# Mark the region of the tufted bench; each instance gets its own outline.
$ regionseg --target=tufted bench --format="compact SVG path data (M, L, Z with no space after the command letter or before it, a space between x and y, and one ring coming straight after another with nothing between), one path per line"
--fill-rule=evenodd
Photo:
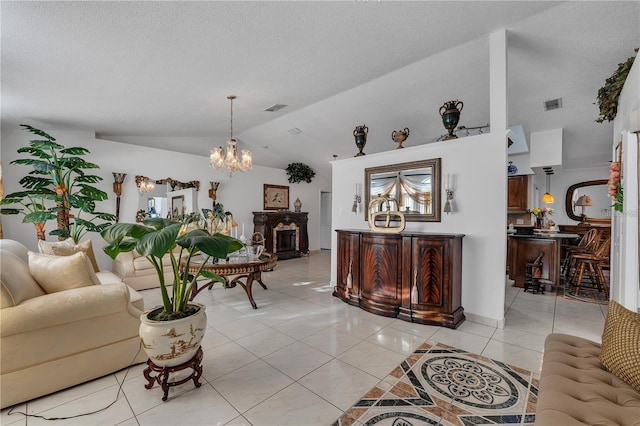
M601 345L586 339L569 335L554 333L546 338L537 405L535 425L565 426L580 425L640 425L640 392L604 368L598 357L601 351Z

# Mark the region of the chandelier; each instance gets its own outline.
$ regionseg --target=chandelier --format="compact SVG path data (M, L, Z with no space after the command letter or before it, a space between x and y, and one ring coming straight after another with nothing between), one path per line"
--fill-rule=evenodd
M154 191L155 187L155 185L153 181L152 181L148 178L144 176L137 175L135 178L136 182L136 184L141 195L144 193ZM114 175L115 177L115 172Z
M226 147L226 154L222 147L213 148L210 153L210 164L214 169L219 170L227 169L230 177L237 171L244 172L252 168L252 163L251 152L247 150L241 150L241 158L238 158L237 146L237 142L233 137L233 100L237 97L233 95L227 96L230 101L230 137Z

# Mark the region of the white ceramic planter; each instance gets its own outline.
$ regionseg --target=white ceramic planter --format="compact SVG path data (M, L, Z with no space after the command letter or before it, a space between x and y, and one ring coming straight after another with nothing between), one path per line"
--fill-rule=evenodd
M155 321L148 318L149 314L160 307L156 307L140 315L141 323L139 329L139 334L144 350L155 365L162 367L177 366L191 359L199 348L206 329L206 307L198 303L189 303L200 307L199 311L195 315L171 321Z

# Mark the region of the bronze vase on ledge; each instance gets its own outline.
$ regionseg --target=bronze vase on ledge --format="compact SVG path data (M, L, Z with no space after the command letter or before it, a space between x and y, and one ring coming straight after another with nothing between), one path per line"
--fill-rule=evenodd
M443 124L449 133L443 140L448 140L455 139L458 137L453 133L459 121L461 112L463 108L463 102L455 100L446 102L440 107L439 112L442 118Z
M410 133L409 128L404 127L404 130L393 131L391 136L393 141L398 144L397 148L395 149L400 149L404 148L402 144L408 137Z
M368 132L368 127L365 125L361 126L356 126L353 132L355 139L356 146L358 147L359 151L354 157L360 156L367 155L362 151L366 144L366 140Z

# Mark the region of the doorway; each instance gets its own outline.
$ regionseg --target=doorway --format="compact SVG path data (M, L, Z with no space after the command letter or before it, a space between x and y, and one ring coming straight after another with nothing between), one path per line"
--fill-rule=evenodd
M320 210L320 250L330 250L331 246L332 228L331 224L332 206L332 201L331 192L321 191Z

